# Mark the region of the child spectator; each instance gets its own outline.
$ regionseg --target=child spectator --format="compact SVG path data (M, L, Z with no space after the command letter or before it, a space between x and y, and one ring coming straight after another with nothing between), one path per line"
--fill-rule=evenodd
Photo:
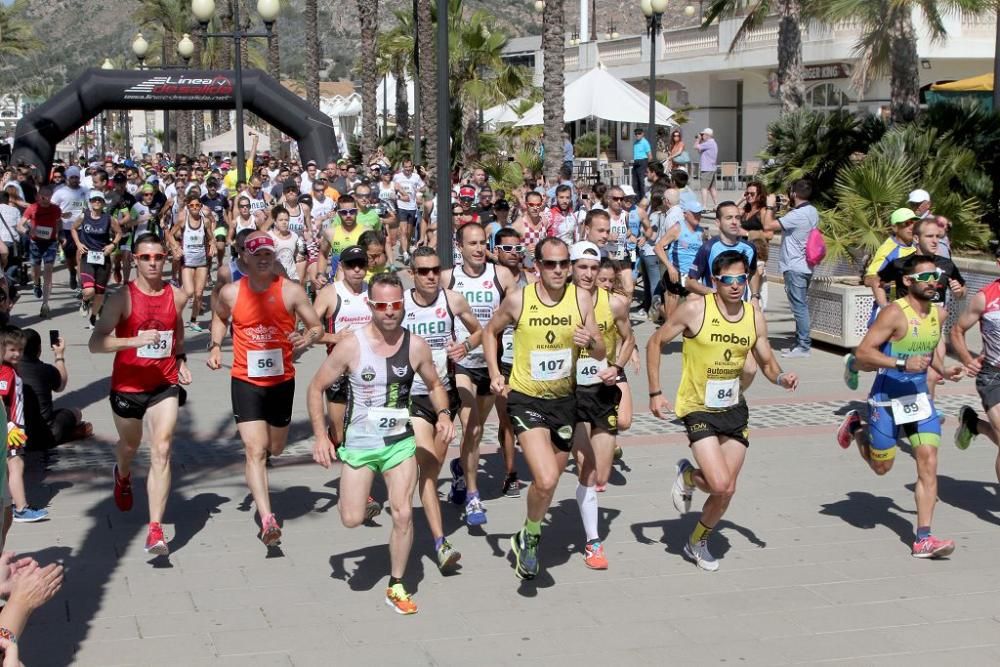
M0 397L7 412L7 455L8 485L13 502L13 522L18 523L39 521L48 518L48 510L28 507L24 482L24 447L27 437L24 427L24 409L22 381L15 368L23 353L26 338L24 332L17 327L7 326L0 333L3 355L0 367Z

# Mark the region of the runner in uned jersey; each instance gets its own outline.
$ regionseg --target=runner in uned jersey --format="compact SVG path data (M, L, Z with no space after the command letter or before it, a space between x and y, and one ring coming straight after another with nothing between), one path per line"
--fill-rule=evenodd
M671 406L662 394L659 374L662 345L683 334L682 371L674 412L684 424L697 468L686 458L680 459L671 493L674 508L681 513L689 512L693 492L696 488L708 494L699 521L683 549L685 556L707 571L718 570L719 564L707 547L708 538L730 504L749 444L749 411L741 390L740 379L746 359L752 352L765 376L774 383L787 389L795 389L799 381L794 373L782 371L769 345L764 317L757 307L742 299L750 274L747 258L740 251L724 251L715 257L711 266L713 292L702 296L692 294L649 339L646 350L651 413L666 420Z
M246 236L245 247L247 274L241 279L222 288L215 303L208 366L214 370L221 368L221 344L232 318L233 354L231 389L233 411L238 430L246 450L246 479L261 519L261 539L268 548L280 540L281 530L271 509L266 464L267 455L278 456L286 445L294 395L294 377L293 352L305 349L322 336L322 326L302 287L292 281L274 274L274 240L264 232L255 231ZM305 324L306 331L300 334L295 327L296 317Z
M931 523L937 498L937 468L941 429L940 418L928 393L927 369L933 366L941 377L956 381L966 374L962 365L944 368L944 346L940 344L943 321L940 309L931 302L943 275L931 256L910 254L902 267L907 294L880 309L874 323L857 348L855 365L862 371L878 371L869 396L869 422L866 430L857 410L849 410L837 433L837 442L844 450L856 443L860 456L875 474L884 475L893 467L898 440L905 437L912 448L917 470L917 479L914 490L917 512L916 538L910 555L919 558L937 558L947 556L954 551L955 543L950 540L941 540L931 534Z
M367 284L364 279L367 271L367 253L358 246L347 246L340 255L343 279L326 284L318 293L314 306L324 326L325 331L321 341L327 345L328 354L340 342L371 321L371 312L368 306ZM331 426L331 438L335 444L342 444L344 437L344 422L348 400L349 381L346 375L337 380L325 390Z
M167 555L168 547L161 525L171 485L170 463L172 439L183 392L179 385L192 382L184 347L183 307L186 301L186 294L163 279L163 269L167 255L162 241L158 236L147 233L136 238L133 247L137 273L135 280L109 298L91 336L89 347L91 353L115 353L111 382L110 402L119 439L116 446L116 464L113 471L115 505L122 511L130 511L133 505L132 480L132 462L144 436L143 419L148 418L149 431L146 438L150 448L150 464L147 483L149 510L149 524L145 550L156 555Z
M1000 278L988 285L971 299L966 309L951 328L950 339L954 351L965 366L967 374L976 379L976 387L981 400L986 419L979 418L971 406L963 405L959 414L959 424L955 434L955 444L961 450L967 449L976 435L985 435L996 445L1000 446L1000 376ZM978 323L982 340L982 352L977 356L973 356L965 339L966 332ZM1000 482L1000 450L995 461L995 472ZM1000 249L997 250L997 260L1000 265Z
M598 529L598 513L597 488L607 484L614 458L618 408L623 392L618 386L618 378L622 370L618 360L631 357L635 344L629 317L629 307L624 296L599 287L597 277L601 264L599 249L592 243L583 241L572 245L570 254L573 282L577 289L589 293L593 299L595 320L606 350L605 359L594 359L583 349L577 357L575 368L577 406L574 444L579 480L576 497L587 539L584 551L585 564L592 569L607 569L608 564Z
M507 399L503 395L494 397L498 422L498 432L505 469L505 475L500 494L509 497L520 497L520 482L516 471L515 460L516 453L514 432L507 411ZM494 249L498 264L507 268L515 278L516 290L534 281L534 274L526 271L523 267L526 249L518 231L511 226L496 231ZM499 366L505 380L509 380L510 371L514 360L513 347L514 325L508 325L501 334Z
M372 322L338 343L317 371L308 389L308 408L315 439L313 458L326 469L338 458L346 464L341 468L339 509L343 525L350 528L360 525L365 519L366 504L376 474L381 474L387 486L393 524L389 545L391 568L385 601L398 614L412 614L418 610L402 582L413 539L412 499L417 479L414 433L408 408L414 379L419 376L426 386L437 421L435 430L438 441L449 443L455 432L449 415L447 394L438 377L430 348L423 339L402 328L404 313L404 289L395 274L379 274L369 286L368 303L372 313ZM345 442L338 448L329 440L323 394L326 388L345 373L349 375L351 388Z
M461 457L451 462L452 485L449 495L451 502L465 507L465 519L468 526L480 526L487 522L486 511L481 502L477 481L479 462L479 450L483 432L483 425L494 403L494 397L490 392L490 382L483 347L472 351L455 366L456 382L462 404L460 415L462 426ZM504 267L487 263L487 242L485 228L480 223L467 223L456 230L456 241L463 258L463 264L445 272L442 277L442 283L463 296L470 306L474 315L482 327L490 320L507 292L517 284L514 276ZM471 334L460 322L456 336L463 340Z
M574 363L581 349L587 349L593 359L604 359L606 348L595 323L593 300L589 294L567 283L570 272L569 248L554 236L539 241L535 249L535 260L540 269L540 281L510 292L484 330L483 345L494 394L508 396L507 411L534 479L527 493L527 515L523 528L512 537L516 577L530 580L538 574L538 546L541 535L541 523L547 511L571 449L576 413ZM497 342L506 326L514 324L514 356L509 385L500 371Z
M480 325L465 299L458 293L440 286L441 265L434 249L424 246L413 250L411 260L414 288L406 292L403 326L413 334L422 337L429 345L437 374L449 397L449 418L454 419L461 407L455 380L454 365L479 346L482 335ZM450 570L460 559L460 553L445 540L437 489L438 479L450 442L436 439L435 434L438 416L432 406L428 388L416 377L411 392L411 420L416 438L420 496L434 541L439 569L443 572ZM460 342L457 338L459 324L470 334Z

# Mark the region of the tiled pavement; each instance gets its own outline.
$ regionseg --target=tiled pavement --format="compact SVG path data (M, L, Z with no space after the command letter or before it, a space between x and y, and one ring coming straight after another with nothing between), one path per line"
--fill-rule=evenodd
M52 510L51 522L13 527L9 547L69 567L63 592L36 614L21 644L26 665L160 665L547 664L787 664L811 662L996 665L1000 660L1000 500L994 472L995 448L979 440L964 454L950 446L952 417L944 430L935 532L959 543L953 558L938 563L911 559L914 469L904 450L890 475L872 476L854 453L834 446L831 433L850 401L864 398L841 387L837 350L817 350L811 359L786 364L802 376L800 391L790 395L758 379L750 393L753 441L734 501L711 544L723 567L715 575L700 572L679 554L697 516L677 517L667 494L674 461L687 451L680 427L647 414L643 374L634 373L637 418L623 443L627 454L601 499L601 523L611 567L607 572L589 572L580 559L582 540L571 474L564 474L542 537L542 575L532 584L517 583L507 558L508 538L523 519L524 501L495 498L500 477L493 426L487 428L481 477L490 518L483 530L466 530L453 507L444 507L446 530L464 558L459 574L440 577L430 557L431 543L422 511L417 507L414 554L406 577L422 610L415 617L397 617L383 603L389 517L348 532L339 523L337 475L311 464L301 392L319 353L311 353L300 364L300 392L291 447L271 471L274 505L286 528L282 550L268 554L257 540L229 408L227 376L203 368L204 352L191 352L196 381L178 429L167 531L173 555L151 560L142 552L144 491L137 486L136 511L121 515L110 500L110 412L104 399L110 358L87 356L80 321L63 300L56 323L70 339L71 398L94 420L99 438L55 453L33 485L32 495ZM968 382L943 388L938 404L950 416L973 395ZM678 355L668 354L663 361L664 389L672 394L679 370ZM788 312L779 301L769 316L777 339L788 330ZM644 342L652 325L636 329Z

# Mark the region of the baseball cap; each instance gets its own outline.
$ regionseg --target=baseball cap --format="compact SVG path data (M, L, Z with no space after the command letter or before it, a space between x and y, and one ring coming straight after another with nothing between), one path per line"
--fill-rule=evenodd
M914 220L918 220L921 218L909 208L901 208L894 210L890 217L891 224L894 226L902 224Z
M706 127L706 128L702 130L702 134L706 134L712 136L714 136L714 132L712 128L708 127Z
M244 245L245 249L249 254L254 255L263 250L269 250L274 252L275 246L273 238L268 235L260 235L246 240Z
M156 188L152 184L146 183L148 184L143 185L139 192L143 193L156 193Z
M629 198L629 197L634 198L636 195L634 189L628 184L619 186L623 193L624 197Z
M314 160L309 160L306 164L307 168L309 166L317 166L317 162Z
M680 204L682 211L694 214L701 214L704 209L701 203L697 199L691 198L681 198Z
M475 198L476 189L472 186L462 186L459 191L459 198L467 198L471 199Z
M67 168L65 174L66 178L77 177L81 177L81 173L80 168L74 165Z
M908 202L918 204L925 202L929 202L931 198L928 192L923 189L917 189L910 192L907 199ZM68 171L67 176L68 178Z
M592 259L600 262L600 252L596 244L588 241L580 241L573 244L570 249L570 261L576 261L582 259Z
M90 201L98 199L102 201L106 201L105 194L98 190L92 190L88 195L88 201Z
M493 207L494 211L510 211L510 204L506 199L501 199L494 203Z
M340 253L340 262L343 263L359 261L363 262L367 264L367 252L358 245L354 245L346 248Z

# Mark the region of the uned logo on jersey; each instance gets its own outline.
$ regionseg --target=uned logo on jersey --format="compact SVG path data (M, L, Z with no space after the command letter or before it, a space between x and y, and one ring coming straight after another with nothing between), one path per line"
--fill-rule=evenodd
M376 377L376 373L373 367L367 365L362 371L361 376L364 381L368 382L372 382Z

